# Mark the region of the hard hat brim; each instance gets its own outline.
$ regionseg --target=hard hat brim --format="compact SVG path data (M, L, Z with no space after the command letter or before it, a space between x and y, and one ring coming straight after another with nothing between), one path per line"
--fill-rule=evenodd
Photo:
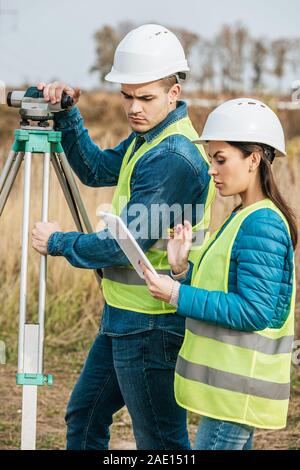
M105 76L105 80L112 83L127 84L140 84L147 83L159 80L178 73L181 72L187 72L191 70L187 67L181 69L176 71L172 69L168 70L165 70L160 73L146 74L135 74L134 76L130 74L126 74L118 72L113 69Z

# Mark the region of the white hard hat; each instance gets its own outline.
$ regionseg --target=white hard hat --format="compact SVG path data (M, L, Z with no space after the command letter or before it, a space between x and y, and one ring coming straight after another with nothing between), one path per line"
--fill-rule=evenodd
M202 143L210 141L218 141L247 142L265 144L275 149L277 156L286 156L284 132L280 121L276 114L266 105L262 102L257 100L246 98L241 98L227 101L216 108L208 117L201 136L195 143Z
M139 27L128 33L118 46L115 52L114 61L111 72L105 76L105 80L112 82L126 84L134 84L145 83L161 79L180 72L186 72L190 70L188 66L183 48L177 37L170 31L163 26L152 24L148 24Z

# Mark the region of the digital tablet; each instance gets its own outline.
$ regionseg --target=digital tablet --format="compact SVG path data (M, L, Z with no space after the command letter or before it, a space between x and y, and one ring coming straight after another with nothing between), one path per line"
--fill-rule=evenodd
M123 251L138 274L144 280L144 275L139 263L139 262L143 262L150 270L155 276L160 277L147 257L140 247L131 233L128 228L120 217L108 212L98 211L97 214L99 216L103 219L108 229Z

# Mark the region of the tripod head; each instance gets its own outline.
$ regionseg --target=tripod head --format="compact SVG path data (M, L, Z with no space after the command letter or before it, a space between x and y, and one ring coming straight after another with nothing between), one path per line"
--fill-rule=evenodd
M46 102L42 92L35 87L30 87L25 91L13 91L8 93L7 98L7 105L11 107L20 108L19 113L22 119L21 123L21 127L25 127L30 126L30 121L36 121L39 127L46 127L49 125L48 120L53 120L55 113L70 109L74 104L72 97L63 92L61 102L54 104L50 102Z

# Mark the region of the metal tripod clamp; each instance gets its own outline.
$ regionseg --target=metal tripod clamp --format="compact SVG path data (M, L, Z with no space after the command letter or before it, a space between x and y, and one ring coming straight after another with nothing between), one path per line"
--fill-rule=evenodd
M15 141L13 145L12 150L16 152L24 152L39 153L43 154L48 153L62 153L63 149L61 145L61 131L49 131L42 129L19 129L14 132Z

